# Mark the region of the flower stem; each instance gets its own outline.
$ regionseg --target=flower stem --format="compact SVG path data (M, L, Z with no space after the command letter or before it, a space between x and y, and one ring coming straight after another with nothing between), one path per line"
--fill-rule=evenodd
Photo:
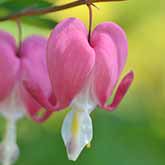
M16 21L18 32L18 47L17 56L20 57L20 53L19 53L21 48L22 40L22 28L20 19L16 19Z
M90 44L91 34L92 28L92 24L93 16L91 3L90 2L88 3L87 4L89 11L89 27L88 40Z
M4 17L0 17L0 21L12 20L25 16L30 16L41 15L50 13L59 11L75 7L86 4L86 0L76 0L76 1L62 5L49 7L40 9L36 9L28 8L23 10L9 15ZM112 2L127 1L125 0L91 0L91 3L104 2Z
M10 165L14 163L14 162L17 158L19 154L19 150L17 145L16 142L16 124L17 120L16 119L11 117L7 119L7 125L5 137L2 144L1 144L3 148L2 149L2 165Z

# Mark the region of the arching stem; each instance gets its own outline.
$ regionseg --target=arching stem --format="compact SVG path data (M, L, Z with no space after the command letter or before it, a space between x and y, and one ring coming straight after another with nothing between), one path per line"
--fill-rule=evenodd
M63 5L48 7L40 9L32 9L30 8L24 9L21 11L13 13L4 17L0 17L0 23L1 21L12 20L25 16L30 16L41 15L50 13L59 11L75 7L80 6L86 4L86 0L76 0L76 1L68 3ZM114 2L127 1L125 0L90 0L93 2L91 3L107 2Z
M16 21L18 32L18 49L17 56L20 57L19 50L21 49L22 39L22 28L20 19L16 19Z

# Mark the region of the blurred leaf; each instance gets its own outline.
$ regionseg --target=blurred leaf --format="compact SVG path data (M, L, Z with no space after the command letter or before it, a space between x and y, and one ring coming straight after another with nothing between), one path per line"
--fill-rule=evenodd
M1 3L0 4L0 12L1 10L0 16L8 14L10 14L21 11L22 10L30 8L35 9L43 8L52 6L53 4L44 0L21 0L5 0ZM28 24L34 26L40 27L42 28L51 29L55 26L57 22L51 19L45 17L39 16L33 16L29 17L27 16L22 18L23 23Z
M31 9L31 7L34 8L38 8L47 7L52 5L53 4L44 0L34 0L36 1L32 0L3 0L2 4L1 2L0 5L1 3L0 7L5 8L11 11L11 12L16 11L22 10L22 9L30 7Z
M8 0L1 0L0 3L0 5L5 2L10 1Z
M38 27L47 29L51 29L55 27L57 23L57 22L51 19L46 18L44 17L38 16L34 16L32 17L26 17L22 18L23 23L31 25Z

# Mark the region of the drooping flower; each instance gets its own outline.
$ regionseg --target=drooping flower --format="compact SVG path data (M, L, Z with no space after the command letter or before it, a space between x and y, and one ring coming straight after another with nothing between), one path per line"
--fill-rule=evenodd
M28 38L22 43L20 48L17 48L15 40L12 35L4 31L0 31L0 112L6 119L8 124L7 125L6 135L1 145L1 151L3 151L2 160L3 164L7 164L15 159L16 159L19 150L16 144L16 121L27 113L35 120L39 122L43 121L50 115L51 111L46 111L40 118L37 114L42 108L25 89L22 82L22 79L26 79L31 83L36 83L42 86L42 89L45 95L45 96L49 97L51 90L51 86L49 81L47 68L46 61L46 49L47 41L45 38L38 36L32 36Z
M128 50L127 45L127 40L124 30L113 22L106 22L97 26L91 35L91 39L89 44L87 30L84 25L80 20L73 18L69 18L58 24L52 32L48 40L47 53L47 58L48 70L53 92L52 95L52 100L56 104L52 105L50 100L47 99L39 86L25 82L25 85L27 89L40 104L48 109L60 110L69 106L72 110L65 117L62 128L62 135L69 159L76 160L83 148L91 142L93 134L92 121L90 117L90 114L97 106L103 109L110 111L114 110L120 103L127 91L133 80L133 73L132 71L127 74L120 83L118 87L112 103L109 105L106 103L111 96L118 81L126 62Z

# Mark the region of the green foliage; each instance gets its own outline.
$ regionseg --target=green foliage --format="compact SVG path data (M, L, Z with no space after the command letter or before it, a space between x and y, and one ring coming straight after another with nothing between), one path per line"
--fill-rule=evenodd
M0 5L8 1L10 0L1 0L0 3Z
M46 29L50 29L54 28L57 23L57 22L54 21L54 20L44 17L38 16L34 16L32 17L26 17L22 18L22 21L27 24L42 28Z
M34 0L36 1L32 0L3 0L1 4L1 6L6 8L12 11L16 11L21 10L24 8L30 8L28 7L32 8L30 7L35 8L39 8L52 6L52 3L48 2L44 0Z
M1 17L18 12L23 10L30 9L39 9L52 6L53 4L44 0L10 0L4 0L0 2L0 17ZM56 21L53 20L47 17L39 16L32 16L30 17L26 17L22 18L22 22L26 24L27 24L40 27L41 28L51 29L52 28L56 25Z

